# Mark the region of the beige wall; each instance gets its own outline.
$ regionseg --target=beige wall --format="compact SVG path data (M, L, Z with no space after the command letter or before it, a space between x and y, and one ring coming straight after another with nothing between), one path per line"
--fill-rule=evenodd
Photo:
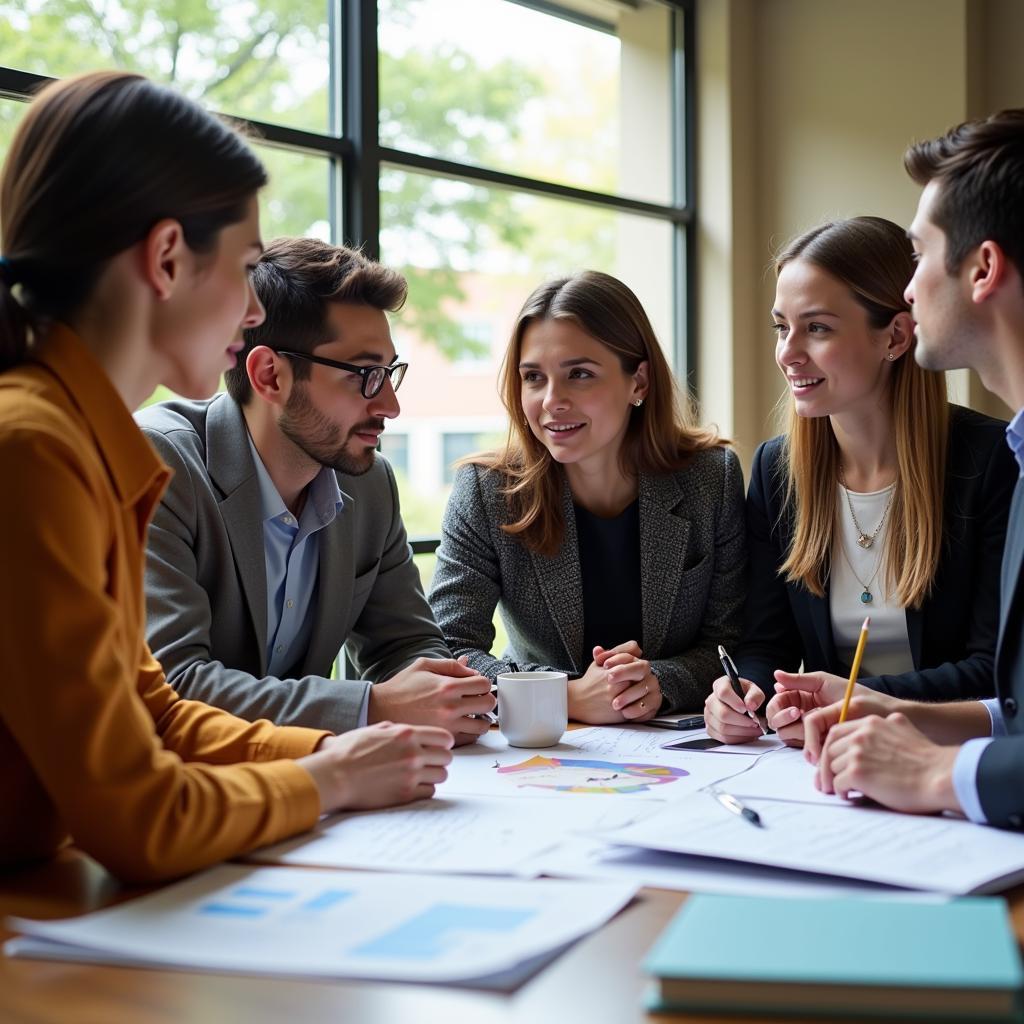
M940 133L953 123L1006 106L1024 105L1024 68L1018 45L1024 34L1024 2L1009 0L698 0L698 52L700 260L699 315L700 385L705 415L735 437L746 463L758 441L772 433L771 412L780 392L768 314L775 288L769 267L772 250L791 236L826 219L871 213L909 224L919 191L902 170L901 157L909 141ZM964 374L950 380L954 397L996 411L1000 407Z

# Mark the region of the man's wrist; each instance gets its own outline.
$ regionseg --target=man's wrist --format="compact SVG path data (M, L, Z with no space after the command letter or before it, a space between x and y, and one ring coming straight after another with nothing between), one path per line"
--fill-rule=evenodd
M928 787L932 794L934 809L942 811L963 812L954 784L954 768L959 747L947 746L937 746L933 754L933 760Z
M939 704L910 701L901 701L901 707L897 709L903 712L912 723L933 742L943 745L961 745L971 739L991 735L991 719L985 707L979 701L967 701Z
M385 708L382 708L382 693L379 688L387 684L370 684L367 706L367 724L371 725L387 719L386 708L386 702L384 700Z

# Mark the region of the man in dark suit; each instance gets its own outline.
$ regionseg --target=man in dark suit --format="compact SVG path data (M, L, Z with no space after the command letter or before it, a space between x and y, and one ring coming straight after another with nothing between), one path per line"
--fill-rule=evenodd
M852 703L853 719L838 725L838 704L823 708L805 718L807 757L818 765L818 787L844 794L854 789L893 808L918 812L961 811L974 821L1015 828L1024 828L1024 590L1021 568L1024 561L1024 108L961 125L940 138L913 146L904 157L908 172L924 189L909 234L917 254L917 270L906 292L917 322L917 360L933 371L967 367L977 370L983 384L1017 413L1005 432L1021 472L1012 503L1002 567L1000 629L995 661L996 700L945 705L915 704L861 691Z
M406 368L395 353L385 312L399 308L407 295L403 277L352 250L294 237L273 241L252 271L253 288L266 310L265 322L250 330L226 379L227 393L208 401L168 401L139 412L138 421L175 474L149 529L146 577L148 641L178 693L250 718L343 731L380 720L442 726L463 742L473 740L489 726L479 715L494 708L489 681L451 657L427 605L407 541L392 470L374 451L387 420L400 413L396 392ZM365 681L328 679L342 645Z

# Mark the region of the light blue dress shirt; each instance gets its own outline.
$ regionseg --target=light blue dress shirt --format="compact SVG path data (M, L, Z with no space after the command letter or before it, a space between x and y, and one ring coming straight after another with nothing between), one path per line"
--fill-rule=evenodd
M952 779L955 793L964 812L971 821L984 824L988 823L982 808L977 783L978 766L984 751L993 738L1006 735L1005 721L998 699L981 701L988 710L991 720L991 736L972 739L962 746L955 760ZM1024 408L1014 416L1006 429L1007 442L1019 466L1020 475L1024 477Z
M266 657L268 674L281 678L287 677L305 654L312 631L312 616L319 583L319 532L333 521L342 508L343 500L334 471L324 466L308 486L306 500L298 520L286 507L253 443L249 437L260 493L266 571L267 617L267 640Z

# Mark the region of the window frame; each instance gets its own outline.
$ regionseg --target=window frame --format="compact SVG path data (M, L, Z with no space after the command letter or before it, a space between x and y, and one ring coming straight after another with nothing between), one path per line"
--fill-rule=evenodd
M695 0L658 0L670 10L671 112L674 129L672 144L672 203L661 204L554 182L379 145L379 68L377 0L328 0L329 63L329 131L318 133L231 115L237 122L250 127L263 145L329 160L328 217L332 240L360 245L371 258L380 258L380 170L388 167L590 205L667 222L672 228L673 362L682 384L695 392L697 380L696 307ZM0 97L24 101L51 78L0 65ZM557 0L505 0L599 30L614 31L613 25L558 4ZM429 553L437 547L437 539L412 541L414 553Z

